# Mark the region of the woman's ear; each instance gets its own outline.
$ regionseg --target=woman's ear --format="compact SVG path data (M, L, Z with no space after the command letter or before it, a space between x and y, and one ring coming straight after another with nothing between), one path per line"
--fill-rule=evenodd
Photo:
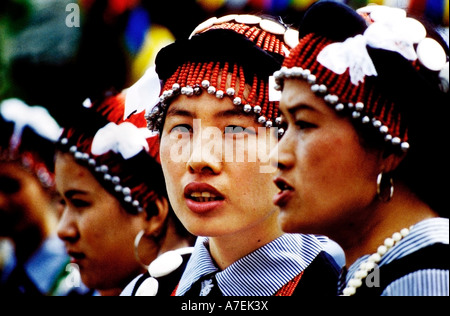
M146 231L146 235L154 237L155 239L159 239L162 233L165 229L165 225L167 221L169 210L169 204L168 200L164 197L158 197L154 202L156 206L157 213L148 219L148 223Z

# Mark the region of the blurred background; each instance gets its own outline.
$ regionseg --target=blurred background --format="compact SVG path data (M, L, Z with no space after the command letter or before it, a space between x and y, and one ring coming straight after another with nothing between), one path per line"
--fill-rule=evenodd
M154 61L155 56L159 49L178 38L187 37L197 25L210 17L234 13L266 13L282 17L285 23L295 25L305 10L315 0L129 0L1 0L0 5L0 101L12 97L20 98L30 105L40 105L46 107L62 125L66 119L76 119L71 115L70 107L78 106L88 97L94 98L105 90L110 88L121 90L133 84ZM404 8L417 15L424 16L444 31L448 42L449 0L341 0L356 8L372 3L383 4Z

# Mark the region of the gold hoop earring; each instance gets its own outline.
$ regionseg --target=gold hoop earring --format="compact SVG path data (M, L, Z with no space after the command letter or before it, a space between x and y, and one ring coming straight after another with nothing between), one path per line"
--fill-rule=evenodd
M148 265L144 264L141 259L139 255L138 248L141 240L145 233L145 230L140 230L142 231L139 231L135 238L134 243L134 254L137 261L146 271L148 269Z
M392 199L394 192L394 184L392 176L390 176L382 172L377 176L377 195L379 200L386 203L390 201ZM385 176L388 176L388 179L385 178ZM387 187L385 186L388 185Z

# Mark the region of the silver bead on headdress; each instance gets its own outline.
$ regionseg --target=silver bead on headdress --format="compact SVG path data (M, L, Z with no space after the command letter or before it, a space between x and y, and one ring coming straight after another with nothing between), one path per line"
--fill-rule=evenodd
M146 116L149 129L157 131L161 128L167 108L172 100L179 95L184 95L188 97L197 96L205 91L209 94L221 99L229 96L235 106L240 106L245 113L254 113L259 123L266 127L277 126L278 106L273 103L280 101L271 97L269 92L270 88L269 80L255 77L252 82L245 82L244 69L241 65L233 62L215 61L216 56L211 56L211 60L199 62L183 62L166 82L159 99L159 104L152 108ZM195 35L212 30L231 30L243 35L263 50L283 57L288 55L290 50L298 44L298 31L287 27L283 23L252 15L229 15L219 18L214 17L200 24L191 34L190 41ZM249 91L245 91L245 84L251 87Z
M382 6L374 5L357 10L359 14L366 20L368 26L364 33L348 38L343 42L336 42L323 36L314 34L313 31L305 36L308 48L303 45L298 45L284 62L282 69L274 73L276 85L275 89L282 90L284 79L297 78L307 81L311 86L311 91L323 97L326 103L333 107L337 112L349 112L352 119L374 129L383 136L385 141L405 153L410 147L406 128L403 124L398 111L394 111L393 101L382 99L367 83L367 77L377 77L378 73L368 52L368 47L396 52L404 58L414 64L425 68L439 76L441 83L440 87L443 92L448 92L448 58L442 46L435 40L427 37L426 29L419 21L407 17L404 10ZM320 72L320 78L316 77Z

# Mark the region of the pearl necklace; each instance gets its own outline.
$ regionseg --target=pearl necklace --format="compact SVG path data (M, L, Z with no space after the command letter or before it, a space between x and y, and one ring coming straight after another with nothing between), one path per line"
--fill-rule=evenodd
M404 228L399 232L394 233L390 238L385 239L384 244L379 246L376 253L373 253L365 262L361 263L358 270L350 280L347 285L343 292L342 296L351 296L355 294L357 289L362 286L364 280L368 275L376 266L381 260L387 252L405 237L409 234L412 226L409 228Z

